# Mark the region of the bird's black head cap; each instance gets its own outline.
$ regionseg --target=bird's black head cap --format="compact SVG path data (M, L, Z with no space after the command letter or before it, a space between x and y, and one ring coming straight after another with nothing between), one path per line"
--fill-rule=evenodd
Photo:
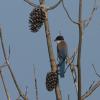
M60 40L64 40L63 36L60 35L56 37L54 41Z

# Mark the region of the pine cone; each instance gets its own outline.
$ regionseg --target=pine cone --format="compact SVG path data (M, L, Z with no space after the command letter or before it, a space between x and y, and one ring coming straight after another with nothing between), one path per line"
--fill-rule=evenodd
M47 72L46 81L46 87L48 91L52 91L57 85L58 81L58 74L55 72L49 72L48 74Z
M40 7L35 7L37 8L34 8L30 14L29 18L29 22L30 26L29 24L30 29L32 32L36 32L39 31L39 30L43 24L45 20L45 16L46 18L45 13Z

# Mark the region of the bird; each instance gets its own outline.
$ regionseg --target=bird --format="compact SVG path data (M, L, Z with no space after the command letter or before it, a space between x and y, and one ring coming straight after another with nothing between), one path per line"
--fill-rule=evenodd
M58 62L58 66L59 70L58 71L61 78L64 78L65 76L65 69L66 59L68 55L68 47L66 42L65 41L63 36L62 35L58 35L55 39L54 41L57 43L57 54Z

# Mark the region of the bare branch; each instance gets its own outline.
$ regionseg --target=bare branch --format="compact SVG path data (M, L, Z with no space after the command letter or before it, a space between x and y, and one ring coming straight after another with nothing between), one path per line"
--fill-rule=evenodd
M94 6L88 19L84 21L84 29L88 26L92 19L96 10L97 10L96 4L96 0L94 0Z
M73 62L75 58L75 57L77 54L78 49L76 48L74 52L74 53L71 58L73 59L69 61L69 65L66 67L70 66L70 70L72 75L72 77L74 81L74 85L76 90L76 95L78 92L78 84L77 80L78 82L77 73L77 65L74 65Z
M76 47L72 56L68 58L66 63L68 64L67 68L65 69L65 73L70 66L71 75L72 73L72 78L73 78L76 91L76 95L78 92L78 86L77 79L78 81L77 76L77 65L74 65L73 62L75 58L76 54L77 56L78 49Z
M75 24L79 24L79 23L74 21L69 14L64 4L63 0L62 1L62 5L70 21Z
M90 89L91 89L95 82L96 81L93 81L89 88Z
M0 26L0 35L1 45L4 57L6 65L7 65L10 72L15 85L18 91L20 96L26 100L27 100L20 88L17 82L12 70L11 67L10 63L9 63L6 50L4 46L3 38L1 28Z
M63 0L59 0L56 4L52 6L47 8L47 10L52 10L56 8L57 6L58 8L58 6L61 2Z
M73 62L75 57L75 53L74 53L71 58L68 58L66 63L68 63L68 66L66 68L64 74Z
M28 86L26 86L25 96L27 96L28 90Z
M35 4L31 1L29 0L28 0L24 0L25 2L34 7L40 6Z
M71 66L69 65L78 66L73 64L72 64L75 58L75 57L77 54L78 49L76 47L73 54L71 57L67 57L66 59L67 59L66 63L68 64L67 68L65 70L66 73L67 69Z
M73 66L73 64L70 65L70 69L72 76L73 80L76 91L76 95L78 92L78 82L77 71L77 67Z
M70 100L70 95L68 95L68 100Z
M19 95L16 100L21 100Z
M6 94L7 100L11 100L9 95L8 92L4 79L2 73L1 69L0 71L0 74L3 85L5 93Z
M0 65L0 70L3 68L7 66L7 64L3 63L5 64Z
M100 78L100 74L98 74L95 68L94 64L92 64L94 70L96 75L98 75L96 76Z
M100 80L95 84L93 85L95 86L93 86L87 91L85 93L81 98L83 100L85 99L93 93L100 85Z
M9 44L9 50L8 54L9 52L8 59L10 59L11 49Z
M78 20L79 22L78 26L79 30L79 35L78 48L77 62L78 76L78 100L81 100L81 94L82 90L81 92L82 89L81 86L82 88L81 84L82 86L81 81L82 83L81 78L81 57L82 47L82 43L83 29L83 25L82 16L83 12L82 14L83 2L83 0L79 0L79 16Z
M36 94L36 100L39 100L38 90L37 81L35 74L35 66L34 69L34 78L35 84L35 88L36 92L35 90Z
M2 49L5 60L5 64L7 59L7 55L4 45L3 38L1 28L0 26L0 37Z
M44 30L45 28L45 33L47 44L48 50L49 58L51 69L51 71L56 72L57 70L57 66L56 61L54 55L53 48L52 47L51 34L50 36L51 33L50 32L48 18L48 12L49 11L45 10L46 19L44 23L44 28L45 26ZM62 98L61 91L59 85L59 81L55 89L56 100L57 99L58 100L62 100ZM40 5L44 5L45 7L45 0L41 0Z

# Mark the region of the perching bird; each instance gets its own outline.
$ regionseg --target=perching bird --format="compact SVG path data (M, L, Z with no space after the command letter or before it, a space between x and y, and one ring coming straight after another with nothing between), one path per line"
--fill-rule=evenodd
M64 40L63 36L59 35L59 37L58 35L54 41L56 41L57 45L57 56L59 60L58 62L58 66L59 70L58 71L60 75L61 78L64 78L65 71L65 67L67 55L68 50L66 42Z

